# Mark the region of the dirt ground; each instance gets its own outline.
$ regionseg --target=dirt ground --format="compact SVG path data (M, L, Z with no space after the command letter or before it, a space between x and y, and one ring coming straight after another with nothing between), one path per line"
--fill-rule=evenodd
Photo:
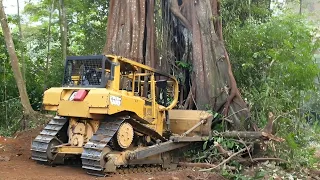
M120 180L182 180L202 180L206 179L211 180L221 180L225 178L211 173L202 173L189 169L180 170L174 171L166 171L154 173L141 173L121 175L115 175L111 177L96 177L88 175L81 167L71 166L62 166L52 167L39 164L34 161L30 159L31 154L30 147L32 140L36 137L40 130L40 128L37 129L17 134L15 138L5 138L0 136L0 180L14 180L29 179L35 180L39 179L44 180L54 179L71 180L89 180L93 179Z

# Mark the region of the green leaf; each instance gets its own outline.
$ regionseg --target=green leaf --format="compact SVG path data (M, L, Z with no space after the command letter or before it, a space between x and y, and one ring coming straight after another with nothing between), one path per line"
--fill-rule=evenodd
M206 140L203 144L203 149L204 151L207 147L208 140L207 142Z
M213 119L217 117L217 116L220 114L216 113L213 115Z

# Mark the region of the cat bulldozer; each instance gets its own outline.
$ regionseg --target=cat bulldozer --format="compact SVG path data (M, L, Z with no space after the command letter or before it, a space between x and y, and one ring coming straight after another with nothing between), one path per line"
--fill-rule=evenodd
M63 164L71 159L81 159L82 168L90 174L97 175L115 173L120 170L129 172L133 169L150 167L160 169L173 169L178 165L180 152L189 145L204 141L211 136L211 127L213 116L206 111L190 110L174 110L178 103L179 89L178 82L175 77L129 59L113 55L96 55L94 56L73 56L66 59L63 81L61 87L54 87L44 91L43 104L44 110L56 112L55 116L32 142L31 149L31 158L36 161L51 165Z

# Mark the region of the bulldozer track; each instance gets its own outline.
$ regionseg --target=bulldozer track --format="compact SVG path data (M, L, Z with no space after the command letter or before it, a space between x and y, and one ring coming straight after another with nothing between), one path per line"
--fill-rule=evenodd
M170 171L174 169L167 168L163 168L161 164L153 165L149 164L145 164L143 165L135 165L121 166L116 169L116 172L107 173L94 171L87 171L88 174L96 176L103 177L117 175L135 174L138 173L148 173L161 172ZM179 170L188 169L185 167L177 167L177 168L173 170Z
M117 132L122 123L127 122L134 126L134 130L150 136L151 138L164 140L159 134L152 129L144 125L139 123L135 120L128 116L123 117L110 117L106 120L100 122L100 125L97 131L90 139L83 148L83 152L81 155L82 168L87 170L87 173L92 175L99 176L105 176L119 174L141 173L146 172L152 172L167 171L168 169L162 167L162 164L151 164L129 165L119 166L116 168L116 172L110 173L104 173L104 167L101 163L104 148L107 147L114 148L112 139ZM48 157L48 151L50 151L50 142L55 139L59 141L59 133L68 121L68 119L64 117L60 117L56 116L51 120L34 140L31 147L32 154L31 155L31 159L48 164L52 164L52 159Z
M32 153L31 155L31 159L36 160L42 162L46 162L50 163L51 160L48 157L47 151L51 141L56 138L59 132L67 122L67 118L61 117L56 116L51 120L34 140L32 143L31 148Z
M96 133L91 137L89 141L85 144L83 152L81 156L82 164L82 168L89 170L88 173L91 174L95 172L95 171L98 173L103 171L104 169L100 162L101 159L103 154L103 150L108 144L116 133L119 128L121 124L121 123L125 121L125 119L115 118L111 118L106 121L102 121Z
M137 122L129 116L123 117L110 117L105 121L101 121L98 129L86 144L84 147L84 150L81 156L82 164L82 168L86 169L89 174L99 176L106 176L103 172L104 168L100 161L103 157L103 152L104 148L108 146L114 149L112 139L118 130L120 126L123 122L127 122L133 125L135 131L138 131L147 135L155 139L159 139L164 140L162 136L161 136L156 132L152 129L148 127ZM124 167L119 167L116 171L127 171L128 168Z
M137 166L139 165L135 166L121 167L116 170L116 172L110 174L124 174L141 173L148 173L157 172L168 171L172 169L164 168L160 165L142 165ZM180 167L176 169L176 170L181 168Z

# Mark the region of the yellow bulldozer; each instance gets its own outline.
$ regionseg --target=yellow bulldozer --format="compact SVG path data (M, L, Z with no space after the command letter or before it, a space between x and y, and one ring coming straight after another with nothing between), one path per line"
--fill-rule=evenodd
M177 105L179 93L179 86L175 77L129 59L112 55L97 55L93 56L79 56L67 57L66 62L62 87L54 87L45 91L43 99L44 110L56 112L56 116L50 121L33 141L31 147L32 154L31 159L51 165L62 164L68 159L75 157L81 158L82 168L91 174L98 175L117 172L118 170L127 171L141 167L175 168L179 160L175 154L182 148L197 142L202 142L211 136L211 125L213 116L206 111L188 110L174 110L173 108Z

